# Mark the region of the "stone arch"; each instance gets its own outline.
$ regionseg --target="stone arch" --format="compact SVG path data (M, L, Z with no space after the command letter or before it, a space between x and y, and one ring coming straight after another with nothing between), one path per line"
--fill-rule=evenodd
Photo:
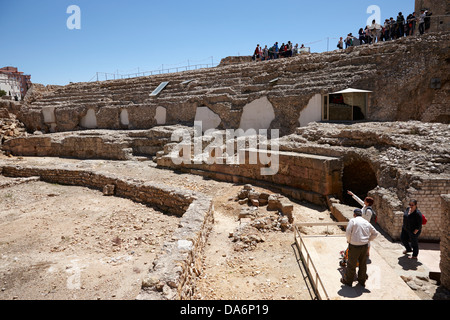
M157 123L157 125L165 125L167 120L167 112L166 108L160 106L156 108L155 119Z
M273 120L275 120L275 113L274 108L272 104L267 97L262 97L262 98L255 100L244 107L239 128L245 131L252 129L256 130L265 129L269 129L270 126Z
M362 160L356 160L344 165L342 180L343 190L343 202L348 205L359 207L361 206L350 196L346 193L349 189L351 191L363 200L368 195L369 191L373 190L378 186L378 182L377 177L370 163L366 161Z
M127 109L122 109L120 115L120 124L123 126L129 126L129 114Z
M89 109L84 117L83 116L80 122L80 126L87 129L93 129L97 128L97 120L96 113L94 109Z
M220 117L220 116L215 113L210 109L207 107L198 107L196 111L195 122L202 122L202 128L203 132L204 132L210 129L215 129L219 126L222 121Z

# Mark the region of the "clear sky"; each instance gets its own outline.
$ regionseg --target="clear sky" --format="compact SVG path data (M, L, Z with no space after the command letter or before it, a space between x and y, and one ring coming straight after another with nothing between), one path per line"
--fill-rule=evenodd
M228 0L224 1L210 0L145 0L0 0L0 27L2 38L0 45L0 66L15 66L26 74L31 74L31 80L36 83L65 85L71 82L89 81L99 72L127 74L164 68L214 62L218 64L223 57L239 55L252 55L257 44L272 46L275 41L281 43L289 41L311 47L312 53L335 49L339 36L345 37L349 32L356 34L374 12L367 13L368 6L375 5L379 7L382 20L391 17L395 18L400 10L406 16L414 11L414 0L343 0L339 1L323 0L269 0ZM80 9L81 29L69 30L66 21L72 17L73 12L67 13L69 5L77 5Z

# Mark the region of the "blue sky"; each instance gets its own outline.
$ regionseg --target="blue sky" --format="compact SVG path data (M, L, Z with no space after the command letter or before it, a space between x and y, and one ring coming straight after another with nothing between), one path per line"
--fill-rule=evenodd
M382 20L391 16L396 17L400 10L405 16L414 11L414 0L351 0L333 1L327 0L307 1L229 0L225 1L209 0L172 1L116 0L0 0L0 27L2 38L0 46L0 66L16 66L21 71L32 75L32 82L63 85L73 82L89 81L99 72L126 74L160 69L162 65L166 68L204 63L218 62L224 57L238 55L251 55L257 43L271 46L275 41L281 42L305 43L314 52L327 51L327 38L330 38L328 48L334 51L338 37L357 33L371 15L366 9L374 4L380 8ZM66 23L71 15L66 12L69 5L77 5L81 11L81 30L69 30Z

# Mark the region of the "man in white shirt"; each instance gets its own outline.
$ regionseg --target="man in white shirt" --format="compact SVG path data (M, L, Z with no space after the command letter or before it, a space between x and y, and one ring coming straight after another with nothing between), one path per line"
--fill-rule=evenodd
M349 246L347 269L345 274L340 282L351 287L356 273L356 268L359 262L358 278L358 282L361 286L365 286L365 283L368 277L367 274L367 251L369 242L375 239L379 234L373 226L368 221L363 218L361 209L356 209L354 212L354 218L350 220L346 230L346 235Z

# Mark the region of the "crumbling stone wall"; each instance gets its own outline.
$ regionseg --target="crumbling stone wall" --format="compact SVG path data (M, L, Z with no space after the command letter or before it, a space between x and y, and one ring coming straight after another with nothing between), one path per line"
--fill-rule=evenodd
M375 203L374 207L377 213L378 217L378 223L384 231L385 231L395 240L400 240L401 233L403 221L403 214L404 206L402 202L399 198L396 192L382 187L377 187L369 192L369 196L373 198Z
M375 199L375 209L378 214L378 223L393 239L400 239L403 211L406 207L411 197L417 198L420 207L429 219L429 225L424 227L421 239L437 241L440 239L440 227L442 216L442 211L438 205L440 195L448 192L450 177L450 156L447 151L450 147L449 125L411 122L379 123L370 123L356 124L349 126L334 124L312 124L305 128L298 129L296 133L280 139L280 150L331 156L341 159L344 168L349 165L356 162L368 163L375 176L377 185L373 190L371 184L372 178L367 185L367 189L359 191L358 196L363 197L366 193ZM353 174L350 179L357 180L361 179L358 185L364 186L365 175L361 175L357 170L353 170ZM345 198L337 196L336 198L345 201ZM343 194L348 190L342 190Z
M26 136L26 130L24 126L17 118L15 114L19 109L21 105L20 103L14 101L2 100L0 98L0 152L3 144L7 141L15 138L20 137Z
M122 197L153 206L165 212L182 216L192 202L195 198L195 193L189 191L179 190L174 190L163 185L158 185L124 178L108 173L95 172L81 169L62 168L58 167L50 168L33 167L16 165L17 166L8 166L6 165L2 167L2 175L10 177L40 177L42 181L67 185L80 186L84 186L96 189L101 191L106 186L114 186L114 195Z
M450 231L450 194L446 194L441 196L441 209L443 213L441 223L441 240L440 244L441 254L440 268L441 272L441 284L450 290Z

